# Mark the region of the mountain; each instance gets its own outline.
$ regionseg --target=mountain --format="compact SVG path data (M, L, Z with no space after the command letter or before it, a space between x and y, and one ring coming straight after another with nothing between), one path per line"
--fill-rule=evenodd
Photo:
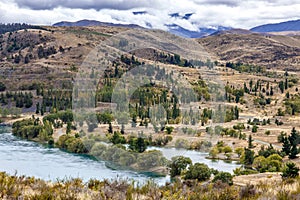
M191 31L184 28L178 25L174 24L169 24L171 25L166 25L168 28L168 32L172 33L179 36L189 38L199 38L210 35L216 32L221 31L229 30L232 28L220 26L212 28L204 28L206 27L200 28L196 31Z
M73 22L64 21L53 24L53 26L58 26L62 27L63 26L70 27L77 26L81 27L88 26L110 26L115 27L132 28L142 28L142 27L135 24L119 24L104 22L102 22L94 20L79 20L81 21Z
M231 34L247 34L245 35L250 34L254 33L250 31L245 29L229 29L227 30L223 30L217 31L209 35L212 35L210 36L216 35Z
M293 31L300 31L300 20L295 20L293 21L288 21L279 23L271 24L267 24L258 26L251 29L250 30L254 32L276 32Z
M202 27L200 28L196 31L192 31L184 28L176 24L167 24L169 25L164 25L168 28L168 32L172 33L179 36L189 38L199 38L210 35L211 34L220 31L230 30L232 28L228 27L225 27L221 26L209 28ZM140 26L135 24L119 24L103 22L98 21L94 20L81 20L76 22L72 22L64 21L53 24L53 26L57 26L60 27L64 26L68 27L72 27L76 26L80 27L89 26L111 26L115 27L132 28L144 28ZM179 14L175 13L171 15L172 17L189 18L192 14L193 13L186 14L183 16L179 16ZM140 11L142 12L135 12L135 15L145 14L145 12ZM147 28L152 28L152 25L149 23L147 23Z

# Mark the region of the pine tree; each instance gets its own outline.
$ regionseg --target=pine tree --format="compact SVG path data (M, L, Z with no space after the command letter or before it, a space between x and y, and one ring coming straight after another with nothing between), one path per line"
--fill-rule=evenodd
M292 145L292 146L289 156L290 159L294 159L297 158L298 150L296 145Z
M113 128L111 123L109 123L109 125L108 132L112 134L113 132Z
M290 145L291 145L291 149L289 154L289 158L292 159L296 158L298 153L297 144L298 146L299 140L299 135L295 128L294 126L291 132L291 134L288 138Z
M235 119L239 119L239 110L237 106L235 106L235 111L234 109L235 113Z
M254 151L251 150L247 148L245 148L244 155L243 163L246 165L252 165L252 164L254 160Z
M285 88L284 83L285 82L281 81L279 83L279 88L281 92L282 93L283 93Z
M125 134L125 127L123 123L121 126L121 132L120 130L121 134Z
M254 147L252 143L253 141L251 133L248 138L248 148L250 149Z
M40 110L40 106L39 102L37 102L36 107L36 114L39 114Z
M70 134L71 132L71 124L72 126L71 122L67 122L67 125L66 134Z
M289 155L291 150L291 145L287 137L284 136L282 140L283 140L283 144L282 151L283 152L287 155Z
M271 85L270 92L270 96L273 96L274 92L273 91L273 87Z
M294 126L291 132L291 134L288 138L291 145L298 145L300 136L298 132L296 130Z

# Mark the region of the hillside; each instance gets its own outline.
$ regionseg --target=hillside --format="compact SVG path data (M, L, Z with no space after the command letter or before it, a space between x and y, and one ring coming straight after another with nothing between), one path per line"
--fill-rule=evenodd
M270 68L276 67L279 68L283 68L293 70L299 70L300 56L300 39L298 36L294 36L266 35L250 33L247 34L239 33L238 34L234 33L229 34L225 32L225 34L218 34L199 39L198 38L198 42L205 47L208 52L212 54L217 56L221 61L226 62L240 62L250 64L254 64L264 66Z
M32 88L41 83L48 86L54 87L65 87L70 88L72 78L84 59L86 55L102 41L121 31L127 30L125 28L105 27L99 27L101 26L85 28L77 27L43 27L43 30L39 29L35 29L21 30L1 35L0 40L0 57L1 81L5 83L6 87L11 90L22 89L22 90Z
M143 28L139 26L134 24L118 24L103 22L98 21L94 20L79 20L81 21L73 22L64 21L53 24L53 26L62 27L62 26L71 27L79 27L96 26L106 26L115 27L132 28Z
M278 32L295 31L300 31L300 20L295 20L291 21L288 21L279 23L269 24L262 25L255 27L251 29L250 30L254 32L262 32L260 33L267 32Z

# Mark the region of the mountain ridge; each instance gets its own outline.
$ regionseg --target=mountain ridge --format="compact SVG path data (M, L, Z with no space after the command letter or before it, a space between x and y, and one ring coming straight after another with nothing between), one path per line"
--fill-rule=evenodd
M206 36L207 36L218 31L229 30L233 28L229 27L222 26L212 27L199 27L197 31L193 31L186 29L179 25L175 24L167 24L165 26L168 28L168 32L172 33L176 35L188 38L200 38ZM81 27L86 26L111 26L115 27L132 28L146 28L135 24L120 24L105 22L103 22L95 20L91 20L83 19L85 20L81 20L74 22L64 21L58 22L52 25L52 26L56 26L60 27L64 26L68 27L77 26ZM147 23L147 28L152 28L152 25L149 23ZM182 17L187 17L191 15L186 14L186 15Z
M265 24L251 28L250 31L263 33L264 32L275 32L292 31L300 31L300 19L298 20L294 20L281 22L279 23Z
M95 20L91 20L83 19L85 20L81 20L74 22L64 21L58 22L52 25L53 26L57 26L59 27L64 26L68 27L77 26L110 26L115 27L132 28L144 28L140 26L135 24L123 24L117 23L103 22Z

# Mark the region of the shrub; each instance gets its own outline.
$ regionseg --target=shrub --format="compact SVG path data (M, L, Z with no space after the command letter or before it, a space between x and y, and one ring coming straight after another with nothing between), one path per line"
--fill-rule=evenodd
M296 165L295 163L289 162L287 163L286 164L286 165L283 170L282 177L283 178L295 178L299 176L299 169Z
M189 148L189 144L188 140L182 139L177 139L175 143L175 148L182 148L186 149Z
M230 146L227 146L223 147L222 151L225 153L231 153L232 152L232 148Z
M6 87L4 83L2 82L0 82L0 92L7 90L6 89Z
M230 185L233 185L233 177L230 173L226 172L220 172L214 177L213 182L217 182L219 180L224 183L226 183Z
M88 151L83 143L80 138L76 138L72 136L68 135L63 135L59 137L59 139L56 144L58 148L64 149L70 152L75 153L87 153Z
M199 181L205 181L209 179L211 175L211 171L207 165L202 163L195 163L194 165L190 165L190 166L187 172L186 173L184 178L187 179L197 179Z
M171 177L174 177L181 174L182 171L185 170L188 165L192 164L192 162L190 158L181 156L175 156L177 157L173 157L171 163L168 165L170 169L170 173Z

